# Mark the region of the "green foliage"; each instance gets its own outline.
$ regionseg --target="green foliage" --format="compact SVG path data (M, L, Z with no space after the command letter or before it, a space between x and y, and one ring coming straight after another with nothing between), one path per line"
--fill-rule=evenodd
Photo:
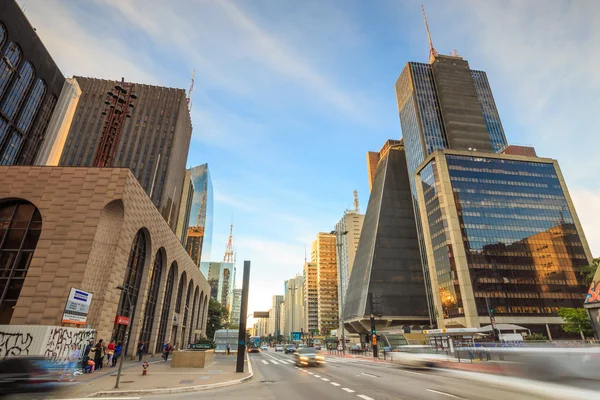
M545 336L545 335L537 333L533 333L525 337L525 340L530 341L545 341L549 339Z
M579 333L581 332L586 335L592 335L593 333L589 317L585 309L581 308L561 308L558 313L565 323L561 326L563 330L568 333Z
M600 257L596 258L594 258L591 265L583 266L580 269L580 274L584 279L585 284L589 286L593 281L594 276L600 263Z
M206 331L207 338L211 341L213 341L216 330L223 329L223 308L219 302L211 298L210 298L209 302L208 317Z

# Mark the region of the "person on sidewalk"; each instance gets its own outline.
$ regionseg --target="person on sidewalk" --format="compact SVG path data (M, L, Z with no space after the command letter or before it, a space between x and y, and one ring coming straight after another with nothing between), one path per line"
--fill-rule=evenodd
M229 355L230 355L230 344L228 343L226 347L226 354Z
M173 351L173 347L171 346L169 342L167 342L163 347L163 359L164 357L165 361L168 361L169 354Z
M115 367L121 355L123 348L121 341L120 343L119 341L117 345L115 348L114 354L112 360L112 367Z
M114 355L115 349L115 345L114 340L111 339L111 340L107 346L106 348L107 360L107 365L112 365L112 360Z
M138 361L141 362L145 350L145 346L143 341L140 341L138 345L137 352L138 357Z
M59 382L62 381L63 377L69 373L70 373L71 377L70 376L70 381L74 381L75 377L75 371L76 367L81 355L81 351L75 343L71 347L71 352L67 362L59 380Z
M101 338L98 343L97 343L95 347L94 354L95 370L99 370L103 368L103 359L105 355L104 352L103 340Z
M88 367L87 366L87 362L90 358L93 353L94 344L94 340L90 340L84 350L82 360L82 368Z

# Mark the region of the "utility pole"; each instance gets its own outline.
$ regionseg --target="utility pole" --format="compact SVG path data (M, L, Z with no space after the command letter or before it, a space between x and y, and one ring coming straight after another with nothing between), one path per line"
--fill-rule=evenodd
M493 335L493 341L498 341L499 339L499 334L497 334L496 323L493 309L491 306L490 301L488 297L485 298L485 299L491 324Z
M238 337L238 346L237 359L236 372L240 373L244 373L244 360L246 348L246 332L247 318L243 320L243 315L247 315L249 283L251 261L246 260L244 263L243 280L242 287L241 302L240 319Z

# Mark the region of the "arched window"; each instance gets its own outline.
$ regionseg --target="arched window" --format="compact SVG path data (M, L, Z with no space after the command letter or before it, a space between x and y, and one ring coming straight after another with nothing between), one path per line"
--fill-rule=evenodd
M204 305L202 309L201 324L201 328L199 329L205 329L206 325L206 320L207 316L206 313L208 308L209 302L208 295L205 295L204 300Z
M21 149L23 142L23 136L17 131L13 129L12 134L2 154L0 154L0 165L13 165Z
M184 271L181 275L177 294L175 310L176 313L181 313L181 309L183 293L184 290L186 285L186 272Z
M115 324L113 333L113 338L118 342L123 342L126 328L131 332L135 314L135 307L130 316L130 307L137 305L146 254L146 235L143 230L139 230L133 242L128 263L125 273L125 277L123 285L124 289L120 301L117 315L130 317L129 325L121 325ZM127 343L122 343L126 350Z
M161 352L164 344L168 323L171 301L172 296L175 277L176 263L174 262L171 267L168 274L166 283L165 292L161 314L161 317L159 326L159 330L155 352Z
M2 58L0 61L0 97L3 95L6 89L20 62L21 58L21 49L15 42L11 42L6 49Z
M25 97L27 91L33 80L34 74L34 70L32 64L29 62L25 62L21 67L19 73L2 106L2 111L6 114L9 119L13 119L17 114Z
M39 211L33 204L20 200L0 203L0 325L9 324L26 275L42 229L42 219Z
M152 332L156 309L163 267L163 249L159 249L156 255L154 263L150 273L150 285L145 310L142 330L140 336L140 341L146 343L145 349L148 353L148 342L150 341Z
M197 319L196 315L197 309L197 305L199 292L199 288L196 286L194 293L193 303L192 307L191 320L190 324L189 331L188 343L192 343L192 334L195 329L197 329L197 323L196 325ZM194 335L194 339L197 339L196 335Z
M196 322L195 326L196 326L195 330L196 329L202 330L202 324L201 317L204 304L204 293L203 290L200 294L200 300L199 307L197 311Z
M185 303L184 317L182 323L182 329L181 344L183 345L185 341L186 330L186 328L189 332L191 323L188 323L191 321L188 321L189 313L190 300L192 295L193 283L194 285L193 279L189 282Z
M17 122L17 128L24 134L26 134L32 124L39 107L42 99L46 91L46 85L42 79L38 78L30 94L29 95Z
M0 50L2 47L6 39L7 35L6 26L5 28L4 24L0 23Z

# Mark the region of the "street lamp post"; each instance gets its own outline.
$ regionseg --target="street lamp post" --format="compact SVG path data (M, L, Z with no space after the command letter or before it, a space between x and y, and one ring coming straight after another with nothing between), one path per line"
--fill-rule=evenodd
M114 388L117 389L119 388L119 383L121 375L123 363L123 360L125 356L125 350L127 349L129 336L130 326L129 324L125 330L125 334L119 362L119 366L117 374L116 381ZM130 325L133 322L131 320L133 316L134 306L132 302L130 294L127 288L121 286L117 286L117 289L121 290L126 296L128 301L129 307L129 311L128 316Z
M289 289L292 293L290 296L291 303L292 315L290 326L290 334L293 333L294 329L294 310L296 305L295 292L297 288L296 288L295 284L294 287L290 287Z
M344 283L342 277L339 277L340 287L340 297L339 302L341 319L342 325L341 323L342 346L342 354L345 355L345 328L344 305ZM340 255L342 246L341 239L342 236L347 235L348 231L338 232L340 231L333 231L336 235L336 239L337 251L336 255L340 266L340 275L342 271L342 263Z

